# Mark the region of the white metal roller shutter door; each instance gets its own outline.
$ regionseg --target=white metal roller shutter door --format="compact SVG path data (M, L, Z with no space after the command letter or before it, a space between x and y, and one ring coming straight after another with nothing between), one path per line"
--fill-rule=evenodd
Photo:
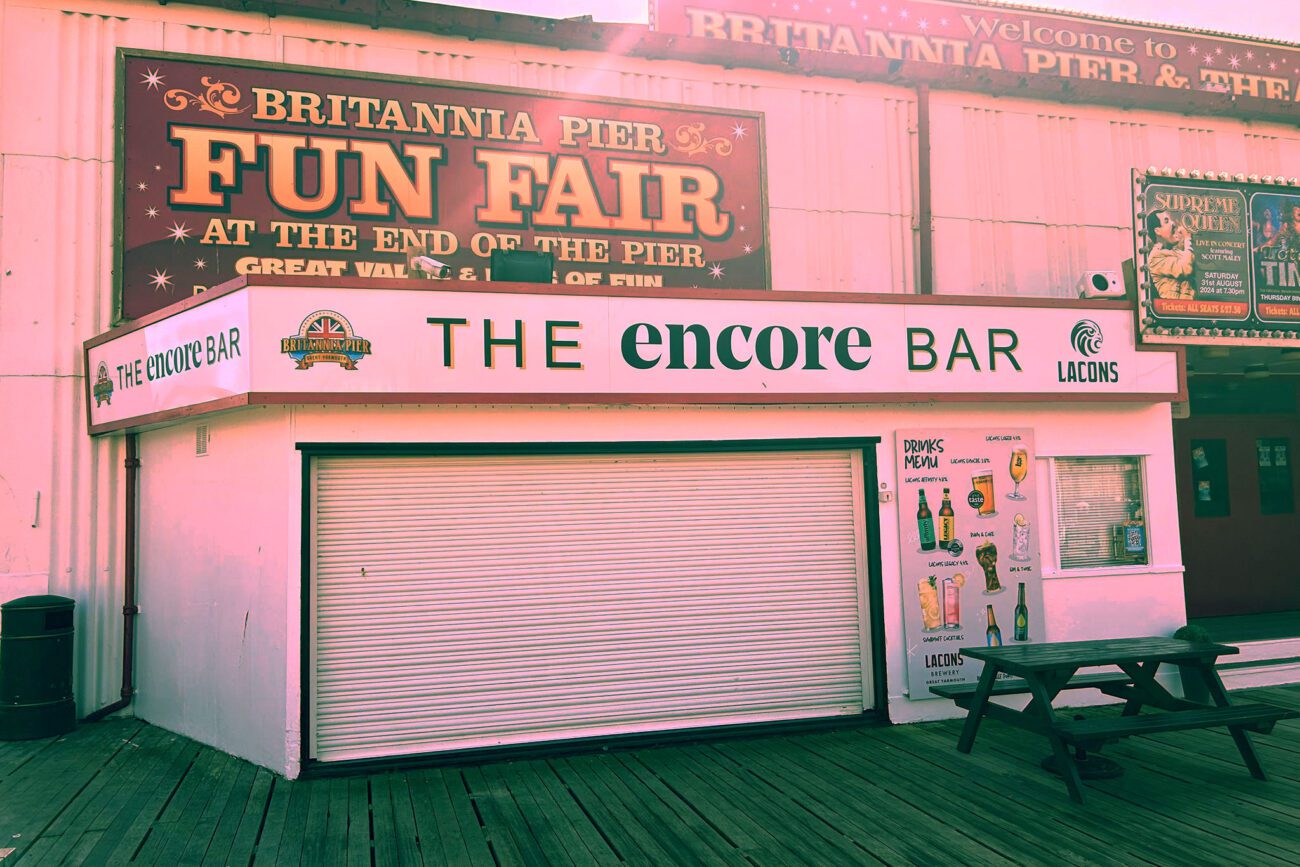
M490 457L319 457L315 461L310 756L322 760L344 760L651 730L860 713L868 691L861 458L857 451Z

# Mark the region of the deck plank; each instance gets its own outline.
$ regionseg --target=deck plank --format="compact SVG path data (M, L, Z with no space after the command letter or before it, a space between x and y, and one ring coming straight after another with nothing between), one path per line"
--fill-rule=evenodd
M0 863L34 867L47 864L371 865L714 864L736 865L921 864L1201 865L1288 865L1300 862L1300 720L1288 720L1254 739L1270 780L1251 779L1226 731L1170 732L1126 739L1104 750L1127 770L1121 779L1085 783L1086 805L1073 804L1059 779L1038 768L1047 743L990 720L971 754L956 752L960 720L879 728L853 725L813 733L721 738L694 743L293 782L169 732L131 720L110 720L43 742L0 745L0 843L16 848ZM1233 692L1234 700L1300 706L1300 685ZM1119 714L1120 704L1083 710L1098 718Z

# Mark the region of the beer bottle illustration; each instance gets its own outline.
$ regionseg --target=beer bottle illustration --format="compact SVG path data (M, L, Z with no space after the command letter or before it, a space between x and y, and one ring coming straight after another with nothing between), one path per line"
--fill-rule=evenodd
M987 604L986 609L987 628L986 631L986 645L992 647L1001 647L1003 643L1000 629L997 624L992 604Z
M944 487L943 492L941 506L938 513L939 523L938 544L940 548L947 550L955 537L955 516L950 497L950 488Z
M924 551L934 550L936 546L936 540L933 516L927 503L925 492L922 488L919 494L919 505L917 513L917 519L921 548Z
M1013 640L1019 642L1029 641L1028 628L1028 612L1026 600L1025 582L1020 582L1018 586L1018 601L1014 611L1014 627Z

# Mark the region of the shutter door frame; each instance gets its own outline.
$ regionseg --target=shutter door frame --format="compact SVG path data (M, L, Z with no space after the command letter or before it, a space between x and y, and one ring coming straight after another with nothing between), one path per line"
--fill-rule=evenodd
M444 750L438 749L366 758L320 758L316 747L320 651L315 586L317 546L318 458L343 457L399 458L480 457L527 458L555 456L653 456L678 454L776 453L791 451L848 451L854 518L852 522L856 601L859 682L862 713L888 717L884 674L886 665L881 587L879 511L875 495L877 437L825 439L533 444L299 444L303 457L303 558L301 654L301 711L302 753L305 765L394 761ZM572 744L576 737L560 732L553 736L519 743L515 746L526 748L557 741ZM637 737L657 729L649 728L642 733L578 735L575 739ZM471 749L509 750L513 744ZM809 719L809 715L792 714L788 720ZM693 727L667 725L657 731ZM457 754L464 751L452 746L447 754Z

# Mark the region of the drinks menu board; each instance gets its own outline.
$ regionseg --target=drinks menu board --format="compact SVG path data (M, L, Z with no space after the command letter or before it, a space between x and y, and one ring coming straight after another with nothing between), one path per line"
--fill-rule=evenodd
M899 432L897 445L901 565L909 691L912 700L932 697L930 686L977 681L981 666L965 659L958 651L962 646L1009 644L1042 640L1044 636L1035 459L1031 429L928 429Z

